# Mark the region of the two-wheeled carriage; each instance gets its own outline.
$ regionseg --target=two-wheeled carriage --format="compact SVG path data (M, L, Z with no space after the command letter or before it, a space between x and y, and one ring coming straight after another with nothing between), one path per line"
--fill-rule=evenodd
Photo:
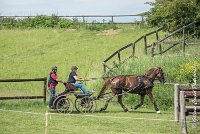
M96 109L96 102L94 97L91 97L93 93L91 92L88 93L90 94L85 94L75 91L77 90L72 84L68 83L64 83L65 87L65 91L64 92L57 95L54 101L53 106L59 114L60 113L71 113L75 107L76 111L83 113L91 113L95 111ZM71 97L74 96L73 98Z

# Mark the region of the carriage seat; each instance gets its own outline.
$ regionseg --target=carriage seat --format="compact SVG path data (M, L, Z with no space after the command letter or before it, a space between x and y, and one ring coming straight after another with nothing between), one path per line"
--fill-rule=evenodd
M57 96L65 95L69 93L74 93L77 89L75 86L69 83L63 83L65 87L65 90Z
M74 97L81 98L82 98L86 96L90 96L94 93L93 89L91 92L90 90L88 94L85 94L81 92L75 92L78 90L73 84L69 83L63 83L65 87L65 91L58 95L64 95L70 93L72 93L76 96Z
M69 83L64 83L65 87L65 91L68 92L73 92L77 90L77 89L73 84Z

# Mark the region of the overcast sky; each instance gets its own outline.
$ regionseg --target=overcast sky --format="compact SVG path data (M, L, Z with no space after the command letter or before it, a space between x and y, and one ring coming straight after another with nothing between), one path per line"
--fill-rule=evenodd
M143 3L147 2L151 2L155 0L0 0L0 15L33 15L42 14L49 15L53 14L62 15L105 15L126 14L137 14L142 12L150 10L150 6L146 4Z

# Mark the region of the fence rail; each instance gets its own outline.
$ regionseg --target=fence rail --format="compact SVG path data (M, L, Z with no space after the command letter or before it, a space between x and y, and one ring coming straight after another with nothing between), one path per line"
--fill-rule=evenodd
M182 51L185 56L185 46L187 45L186 42L187 38L188 40L189 34L188 35L189 31L189 30L193 29L193 34L191 35L195 35L198 34L197 31L197 23L200 23L197 21L195 21L187 25L182 27L171 33L165 37L152 43L152 49L151 54L153 58L156 55L161 55L163 54L172 48L179 44L181 45ZM182 39L178 40L173 43L173 41L169 42L165 41L168 39L177 34L179 33L179 35L182 35ZM171 44L171 46L170 46L164 50L163 50L162 46L165 44ZM159 52L155 53L155 46L157 45L159 46L158 51Z
M147 49L149 46L147 44L147 37L151 35L155 34L156 38L157 41L159 38L159 32L163 29L161 28L160 28L156 30L148 33L140 37L136 40L135 41L130 43L131 44L126 45L118 50L116 51L104 60L102 64L103 64L104 75L106 72L106 68L107 68L112 71L113 71L112 68L114 67L109 67L106 63L112 59L113 57L117 55L119 63L123 63L125 60L135 56L135 48L137 43L142 40L144 41L144 54L147 55ZM124 60L121 59L121 52L128 48L129 48L132 47L132 52L129 57Z
M197 105L199 104L197 104L193 106L186 106L185 101L185 99L191 99L195 97L197 98L195 99L200 99L200 88L190 89L192 88L180 88L181 85L179 84L175 84L174 87L174 119L176 123L180 122L181 124L182 132L183 134L187 134L187 130L186 117L186 111L187 113L190 112L194 112L194 111L194 107L196 111L195 112L200 112L200 106ZM194 96L194 92L195 90L195 94Z
M187 96L187 98L194 98L194 96L192 92L193 90L196 91L197 91L197 98L200 98L200 88L195 89L187 88L180 88L181 85L184 85L182 84L175 84L174 87L174 120L177 122L179 122L179 118L180 104L180 99L179 101L180 97L180 91L184 91L185 92L185 96Z
M46 96L47 82L47 78L45 77L43 78L28 79L2 79L1 78L0 83L3 82L25 82L38 81L42 81L44 82L43 91L43 95L41 96L19 96L5 97L0 97L0 100L4 100L19 99L43 99L44 103L46 103Z
M117 22L114 20L115 18L128 17L132 18L133 17L139 17L140 19L141 20L136 22L141 22L139 21L143 22L145 19L146 15L135 15L131 14L133 15L59 15L57 16L56 14L56 17L63 18L81 18L81 19L83 23L87 23L87 24L91 22L87 22L86 19L87 18L110 18L110 21L106 22L102 22L105 23L116 23L123 24L136 23L135 21L127 22ZM0 16L0 18L16 18L14 19L23 18L33 18L37 17L36 15L32 16L27 15L21 16L15 16L3 15L5 16ZM44 16L50 17L52 16L45 15Z
M186 40L190 37L185 35L189 34L192 26L193 31L192 29L193 34L191 35L198 35L197 30L197 23L200 23L197 21L195 21L191 23L169 34L165 37L161 39L159 39L159 32L164 28L160 28L154 31L148 33L142 36L133 42L129 43L131 44L126 45L118 50L116 51L104 60L102 64L103 64L103 68L104 74L106 73L106 69L108 69L112 71L113 67L108 66L106 63L112 59L117 55L119 63L123 63L124 62L121 58L121 52L130 47L132 47L132 51L131 55L126 58L125 60L135 56L135 48L137 43L142 40L144 41L144 55L147 55L148 48L151 48L151 56L153 57L156 55L161 55L168 51L179 44L180 44L184 55L185 53L185 47L187 44L186 45ZM178 33L181 33L182 35L182 39L179 40L171 43L167 43L172 45L170 46L164 50L162 46L167 42L166 40ZM156 38L156 40L152 43L149 46L147 43L147 37L154 34L155 34ZM160 52L155 53L155 46L157 46L158 44L158 51ZM188 29L190 30L187 30Z

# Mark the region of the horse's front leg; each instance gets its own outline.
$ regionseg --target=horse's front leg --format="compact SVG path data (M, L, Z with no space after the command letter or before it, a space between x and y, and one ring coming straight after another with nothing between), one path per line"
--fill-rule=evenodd
M114 93L113 95L109 97L104 106L104 107L101 108L100 111L105 111L107 108L109 103L112 99L114 97Z
M122 95L118 95L118 101L121 106L126 113L128 110L124 105L122 102Z
M160 113L160 112L157 105L152 93L152 90L147 90L147 94L149 97L154 106L154 108L156 112L156 113Z
M145 95L143 94L141 95L140 96L141 100L140 104L136 105L137 106L132 106L132 109L136 110L137 108L141 107L144 103L144 99Z

